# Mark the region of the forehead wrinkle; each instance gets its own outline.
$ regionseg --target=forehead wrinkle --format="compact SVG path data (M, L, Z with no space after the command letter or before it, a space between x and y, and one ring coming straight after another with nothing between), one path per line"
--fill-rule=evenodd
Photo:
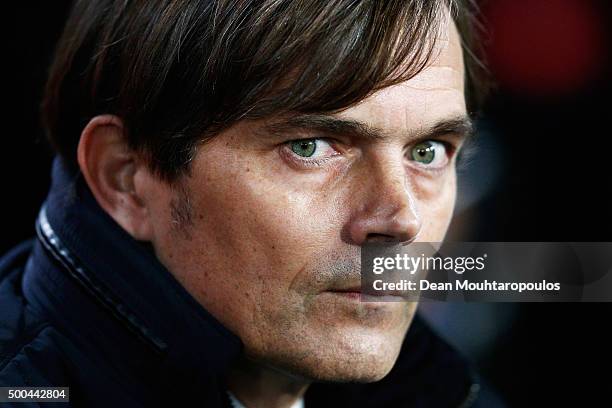
M409 89L422 90L433 90L446 89L450 90L463 91L464 85L464 78L463 71L451 66L446 65L444 66L437 66L428 68L419 75L412 78L401 85ZM419 86L427 82L434 83L437 85L433 87L423 86ZM435 77L435 81L432 81L432 77ZM435 72L439 74L437 76Z

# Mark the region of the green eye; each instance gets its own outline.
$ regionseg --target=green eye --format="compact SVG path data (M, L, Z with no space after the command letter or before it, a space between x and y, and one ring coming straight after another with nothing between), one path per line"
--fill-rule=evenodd
M432 142L427 141L417 144L419 145L414 146L411 152L411 158L415 161L424 164L429 164L433 162L435 158L435 147Z
M304 157L311 157L315 152L317 148L316 140L312 139L305 139L301 140L298 140L291 142L291 148L293 152L299 156Z

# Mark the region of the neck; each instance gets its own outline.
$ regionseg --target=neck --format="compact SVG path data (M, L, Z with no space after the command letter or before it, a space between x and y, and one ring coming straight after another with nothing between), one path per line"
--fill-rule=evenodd
M301 398L310 384L307 380L294 377L288 374L275 369L263 366L243 358L230 371L227 378L227 383L229 390L245 407L250 408L268 407L277 408L289 408Z

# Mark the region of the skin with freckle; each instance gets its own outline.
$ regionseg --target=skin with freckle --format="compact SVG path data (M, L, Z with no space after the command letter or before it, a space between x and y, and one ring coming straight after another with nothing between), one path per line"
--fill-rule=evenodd
M146 192L148 210L155 221L152 243L158 257L183 286L209 311L244 342L247 357L262 364L313 380L352 381L377 381L386 375L394 364L416 308L414 303L365 303L329 290L334 288L359 285L360 247L373 238L382 236L398 241L443 241L453 211L456 189L455 152L448 150L448 162L435 170L414 162L410 156L415 135L445 118L465 116L464 71L458 35L453 24L444 24L436 53L427 68L411 80L379 91L358 104L332 116L360 122L384 132L384 138L369 141L348 137L320 144L326 158L314 166L291 150L290 139L317 138L316 134L275 135L259 137L274 118L252 122L241 122L200 146L188 176L181 180L180 192L151 176Z

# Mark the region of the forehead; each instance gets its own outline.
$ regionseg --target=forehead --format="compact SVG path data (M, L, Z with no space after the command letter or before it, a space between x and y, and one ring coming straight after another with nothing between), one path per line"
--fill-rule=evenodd
M441 32L436 39L436 43L432 59L425 69L409 80L380 90L362 101L357 105L337 114L342 118L364 121L373 126L391 131L419 127L425 127L447 117L458 117L466 115L466 108L464 90L464 69L463 56L459 34L451 19L442 26Z

